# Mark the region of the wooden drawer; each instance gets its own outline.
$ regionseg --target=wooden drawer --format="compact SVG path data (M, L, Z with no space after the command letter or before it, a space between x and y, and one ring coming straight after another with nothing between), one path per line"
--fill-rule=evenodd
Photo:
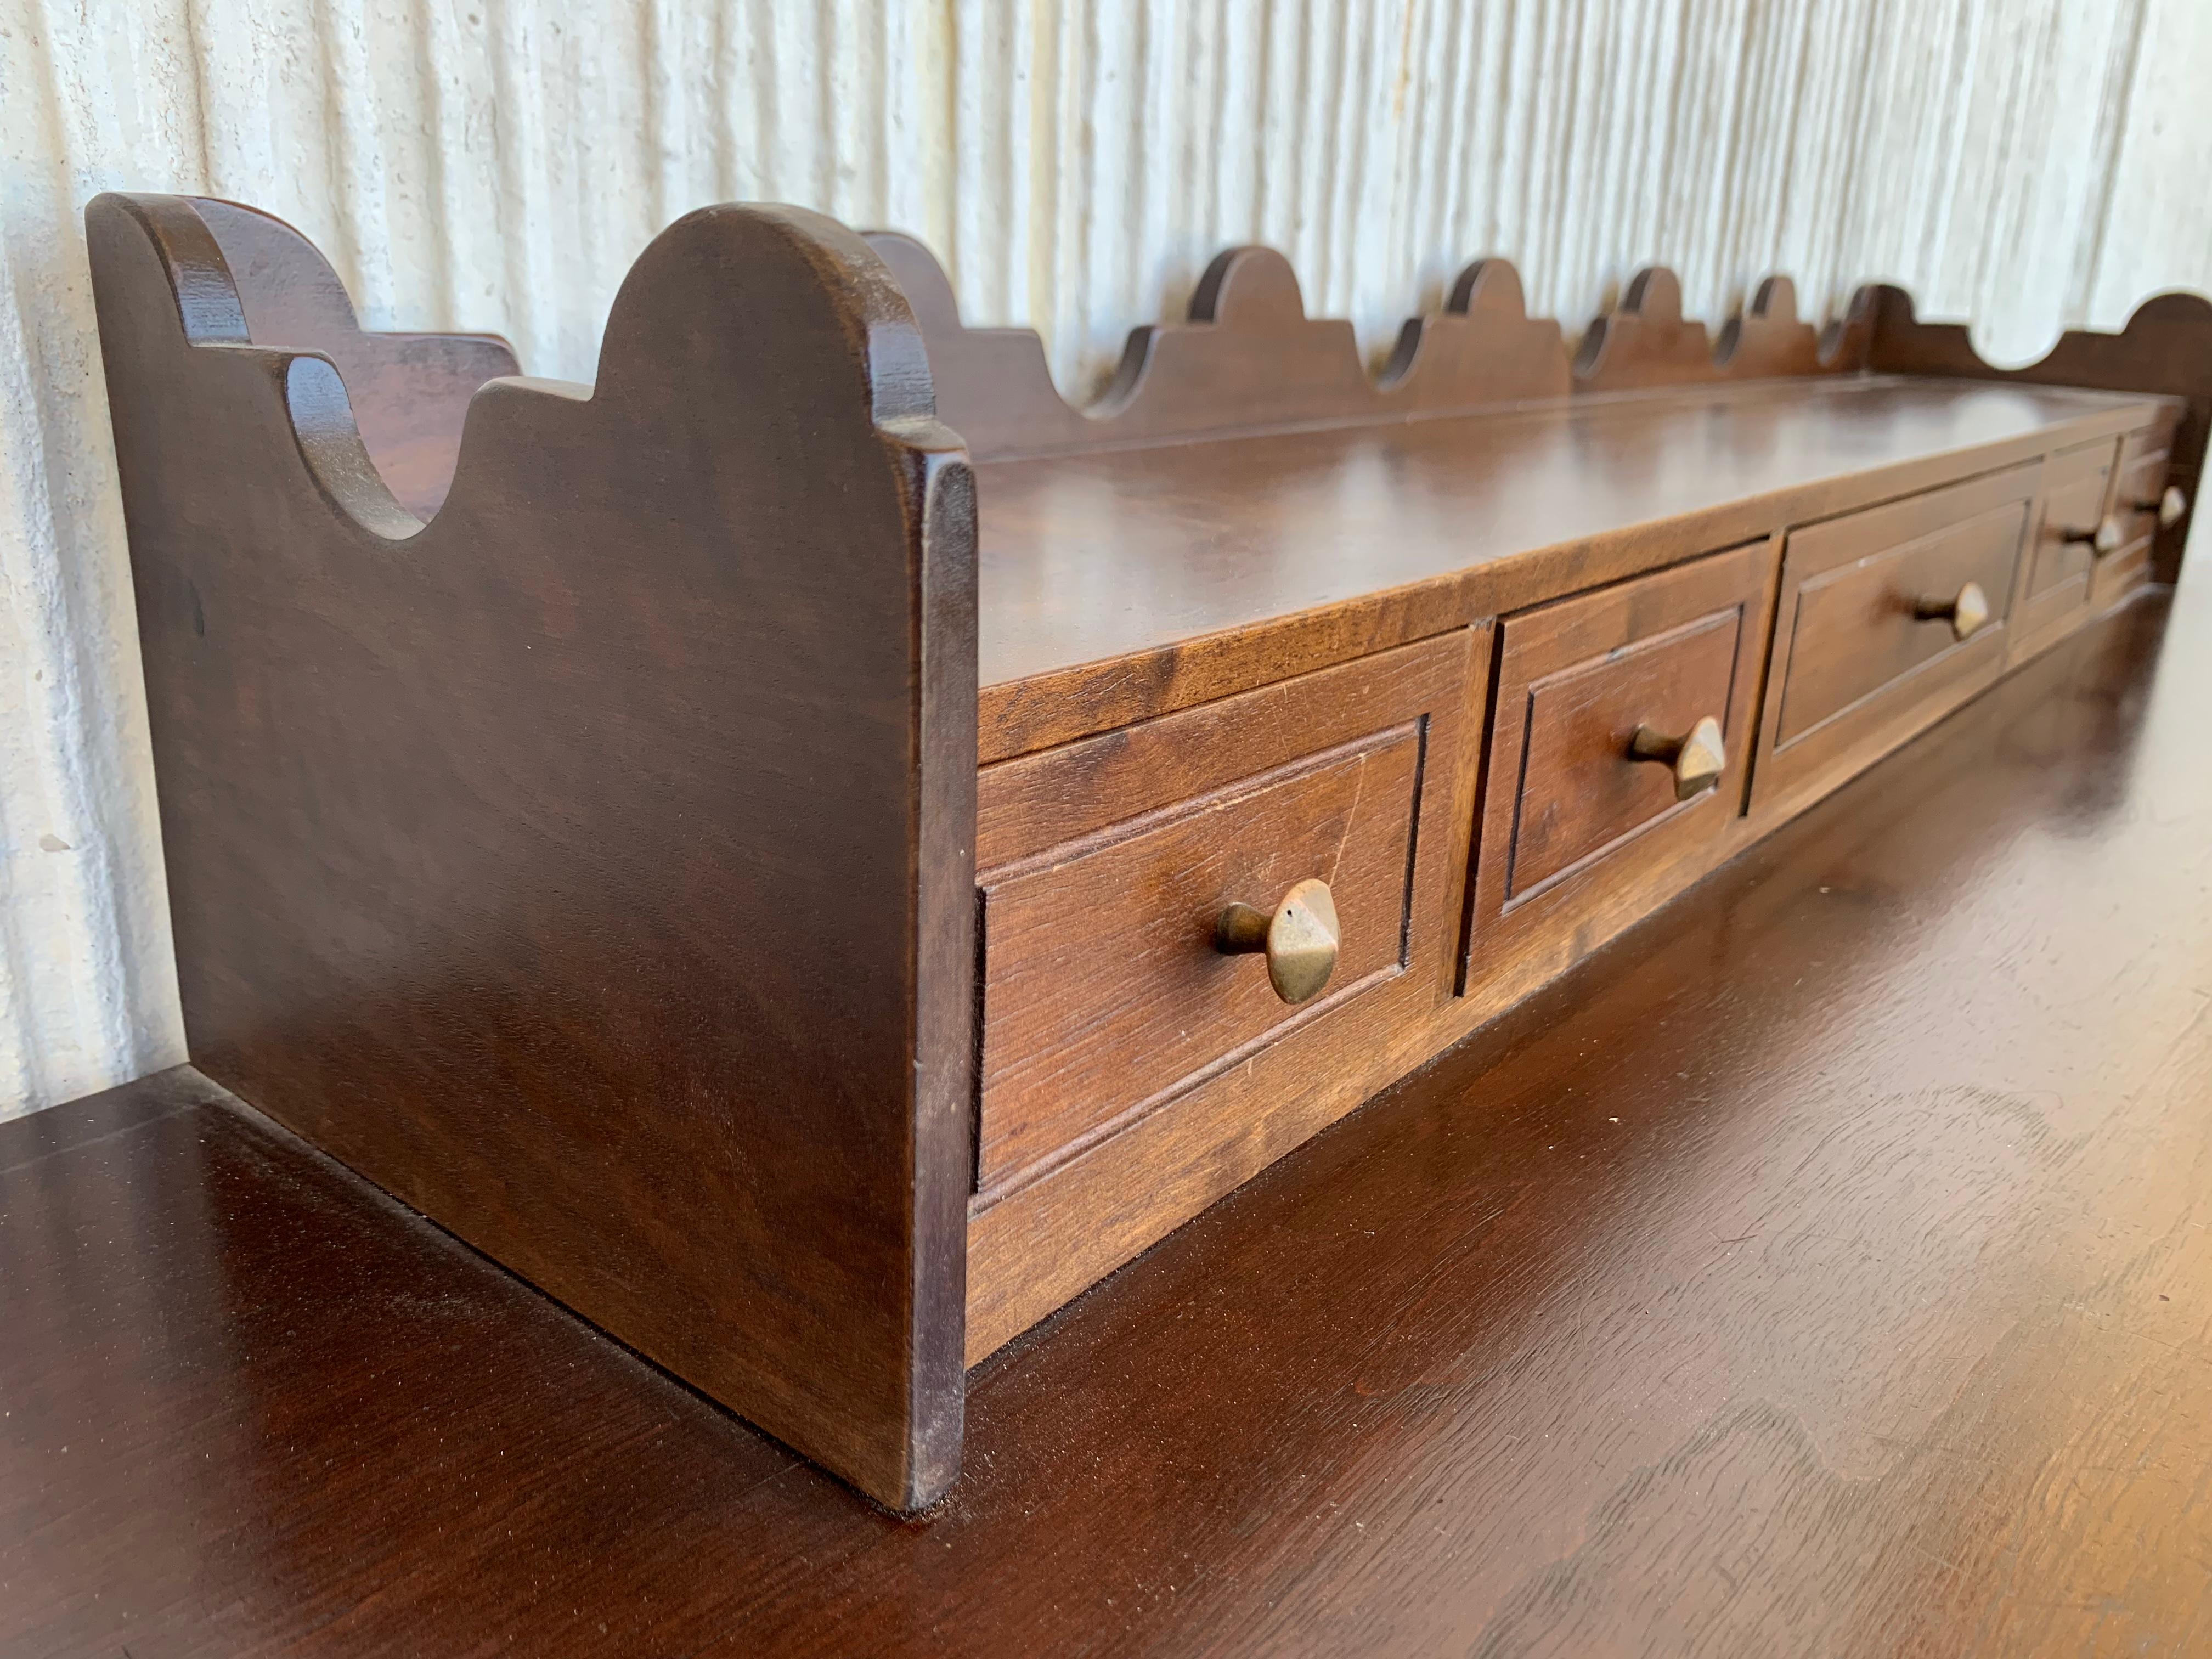
M1471 892L1462 990L1484 1002L1511 997L1553 973L1723 858L1744 797L1739 756L1749 733L1777 558L1765 541L1516 615L1503 622L1478 855ZM1639 726L1664 736L1685 735L1706 716L1717 721L1730 761L1717 787L1680 800L1670 766L1631 754Z
M1455 635L1308 676L984 771L979 823L984 936L983 1024L979 1101L979 1188L989 1194L1205 1080L1302 1024L1327 1018L1411 968L1418 944L1412 877L1430 721L1440 701L1464 699L1465 636ZM1291 1006L1273 990L1263 957L1224 955L1215 945L1216 921L1232 902L1270 910L1294 884L1311 877L1329 884L1342 935L1337 966L1319 996Z
M1832 788L1993 680L2002 670L2008 628L2003 609L2014 591L2038 479L2032 465L1794 531L1788 538L1753 797L1758 812L1788 811ZM1970 582L1978 588L1988 608L1987 621L1962 640L1948 617L1927 613L1960 596Z
M2097 558L2091 582L2090 607L2100 612L2149 580L2154 540L2159 528L2161 498L2168 486L2172 426L2161 425L2132 432L2123 441L2113 486L2111 514L2122 531L2119 547Z
M2092 614L2092 580L2100 553L2094 541L2106 519L2117 441L2107 440L2051 454L2043 464L2043 507L2032 548L2023 561L2011 612L2008 659L2016 662L2065 636Z
M1411 920L1408 878L1422 754L1419 710L1403 721L1124 823L991 876L985 884L986 969L979 1152L980 1182L985 1191L1021 1175L1107 1125L1188 1087L1300 1021L1318 1017L1404 969ZM1232 901L1269 910L1293 884L1311 877L1328 884L1342 936L1338 963L1319 997L1289 1006L1272 989L1263 957L1223 955L1215 946L1216 920Z
M1471 768L1462 764L1474 647L1488 629L1468 629L983 769L979 793L978 860L983 938L977 1185L970 1220L969 1358L979 1358L1403 1071L1448 994L1463 848L1451 833L1471 810ZM1331 887L1342 937L1335 969L1319 995L1293 1006L1276 995L1263 957L1221 953L1215 925L1232 902L1271 909L1292 884L1313 877Z

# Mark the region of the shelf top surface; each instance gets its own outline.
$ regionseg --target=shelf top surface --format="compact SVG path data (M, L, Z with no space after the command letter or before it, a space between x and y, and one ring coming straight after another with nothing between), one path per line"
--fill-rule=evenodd
M1856 377L1672 390L1662 394L1577 398L1468 416L979 463L981 684L988 686L1124 657L1435 579L1521 554L1611 536L1814 485L1862 480L1867 501L1882 499L1885 471L2019 441L2157 399L2008 382Z

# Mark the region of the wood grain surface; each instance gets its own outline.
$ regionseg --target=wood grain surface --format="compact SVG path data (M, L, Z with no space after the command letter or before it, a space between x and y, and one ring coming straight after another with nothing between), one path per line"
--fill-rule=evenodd
M1856 773L1998 678L2010 634L2007 610L2036 514L2042 476L2040 465L2009 469L1795 531L1787 538L1753 789L1753 817L1763 825L1787 815ZM1911 612L1921 599L1953 598L1969 579L1981 580L1992 618L1969 639L1959 641L1947 623L1915 617Z
M360 329L349 295L317 250L293 228L272 216L239 204L202 198L195 210L214 235L243 309L246 334L258 346L318 353L327 357L342 377L363 447L401 507L426 520L441 507L453 482L468 404L478 387L491 379L520 374L514 349L502 339L489 335L375 333Z
M1464 1030L1552 978L1721 861L1741 839L1747 750L1771 622L1779 548L1769 538L1504 618L1464 939L1460 998L1444 1017ZM1668 768L1632 759L1628 749L1639 725L1679 737L1705 716L1717 720L1732 761L1716 789L1685 802L1676 799Z
M1034 862L982 877L984 953L977 1155L981 1190L986 1195L1074 1143L1236 1059L1291 1022L1339 1005L1403 968L1411 917L1409 883L1424 738L1417 710L1407 721L1140 819L1119 832L1048 853ZM1269 911L1296 881L1326 880L1344 932L1339 961L1324 997L1294 1009L1275 996L1261 959L1224 955L1214 945L1217 919L1232 902Z
M131 546L185 1034L195 1063L419 1209L750 1418L896 1505L933 1498L958 1467L966 1199L972 1170L975 501L965 457L932 412L919 335L889 274L850 231L802 210L707 209L678 220L642 253L612 306L595 387L499 378L472 398L450 489L427 526L390 493L330 363L288 337L259 343L217 232L252 230L241 267L282 296L338 291L310 245L258 216L172 196L100 197L87 217Z
M1012 1183L987 1184L970 1208L968 1353L975 1363L1449 1042L1435 1018L1449 1006L1491 630L1484 626L1450 634L984 770L981 830L996 867L986 870L985 1067L1020 1060L984 1108L986 1140L1001 1139L1000 1107L1032 1152L1049 1123L1076 1137ZM1346 974L1310 1005L1285 1009L1254 960L1215 955L1206 933L1219 906L1335 870ZM998 948L1004 902L1029 889L1028 912L1064 918L1060 938L1014 935L1009 952ZM1054 867L1100 901L1091 915L1053 900ZM1142 878L1105 890L1085 873L1094 862ZM1055 1087L1033 1087L1037 1067L1065 1068ZM1119 801L1134 822L1105 815ZM1254 793L1255 768L1271 786Z
M1409 413L1432 414L1565 395L1571 390L1571 370L1564 336L1557 322L1528 316L1523 282L1514 265L1501 258L1474 261L1458 273L1440 313L1407 320L1380 377L1384 395L1402 402Z
M2152 424L2168 406L2153 399L2026 386L1828 376L1559 401L1508 412L979 464L981 745L984 761L1004 758L1254 684L1473 621L1987 470Z
M2196 1655L2212 1643L2212 771L2203 766L2203 709L2212 702L2212 586L2185 586L2169 637L2157 602L2079 633L1703 884L1517 1012L1289 1158L976 1374L967 1475L919 1522L878 1512L184 1073L0 1127L0 1650L52 1659L528 1652L535 1656L973 1653L1997 1656Z
M1862 288L1852 301L1850 328L1865 339L1864 362L1878 373L1967 377L2020 385L2124 388L2183 400L2171 447L2170 475L2189 498L2190 508L2176 524L2158 530L2154 555L2154 574L2162 582L2174 580L2194 517L2194 504L2212 421L2212 302L2201 294L2168 291L2142 301L2118 333L2075 329L2062 335L2045 358L2016 368L1997 368L1982 361L1964 324L1920 322L1911 295L1893 285Z

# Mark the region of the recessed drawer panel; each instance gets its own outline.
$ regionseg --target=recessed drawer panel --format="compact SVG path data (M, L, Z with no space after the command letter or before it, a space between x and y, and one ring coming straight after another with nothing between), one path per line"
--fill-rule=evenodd
M1421 748L1419 728L1407 725L1273 777L1249 780L1085 848L1064 849L1035 866L1000 876L985 890L988 954L981 1168L985 1186L1233 1057L1291 1022L1342 1001L1402 966L1410 852ZM1321 997L1294 1008L1275 993L1261 957L1224 955L1216 947L1217 921L1232 902L1270 911L1297 883L1310 878L1327 883L1341 932L1340 957Z
M1465 635L1322 672L985 772L979 816L985 951L978 1173L987 1195L1206 1080L1301 1025L1336 1017L1408 969L1414 944L1414 858L1431 715L1439 702L1465 698ZM1337 933L1334 965L1318 992L1279 983L1263 939L1240 954L1224 951L1218 928L1232 904L1270 918L1302 882L1322 883Z
M983 939L978 1180L969 1212L968 1357L974 1363L1431 1054L1434 1018L1449 1006L1474 783L1468 710L1481 704L1474 665L1490 663L1491 625L1484 623L984 769L979 780L977 841ZM1306 894L1284 917L1314 922L1305 882L1328 887L1337 921L1334 960L1319 988L1277 972L1264 947L1224 953L1218 925L1232 905L1263 921L1294 891ZM1285 964L1312 969L1310 927L1289 930Z
M1747 619L1742 605L1732 604L1677 627L1635 641L1533 681L1528 686L1523 777L1510 855L1506 904L1517 903L1628 838L1710 798L1678 800L1672 773L1665 765L1632 763L1626 757L1627 742L1639 727L1686 733L1702 716L1728 714Z
M2030 465L1794 531L1787 542L1761 750L1753 777L1753 803L1762 812L1781 803L1785 810L1825 792L1947 711L2001 672L2007 626L2004 611L2014 589L2037 481L2037 469Z
M2158 426L2130 434L2124 441L2113 493L2112 514L2121 532L2119 545L2098 559L2092 581L2091 607L2100 611L2148 579L2154 542L2163 515L2178 523L2186 509L2186 499L2178 492L2168 500L2171 426Z
M1971 585L1986 610L1984 622L1965 638L2002 626L1996 611L2011 589L2028 502L2018 499L1909 540L1850 558L1806 578L1796 592L1795 621L1778 726L1778 744L1785 748L1960 647L1959 598ZM1884 526L1846 521L1803 532L1802 548L1808 564L1865 539L1886 540Z
M1750 725L1776 560L1771 546L1761 542L1504 618L1464 966L1465 994L1500 1003L1551 975L1723 857L1743 800L1742 752Z
M2107 517L2109 487L2118 444L2109 440L2054 453L2044 463L2044 509L2013 607L2008 657L2014 662L2064 636L2091 614L2091 580L2100 553L2116 550L2119 526Z

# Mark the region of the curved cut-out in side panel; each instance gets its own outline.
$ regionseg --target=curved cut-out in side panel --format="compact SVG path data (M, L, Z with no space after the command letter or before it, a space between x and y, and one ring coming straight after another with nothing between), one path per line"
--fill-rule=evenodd
M963 1395L965 1207L972 1164L975 639L974 490L957 442L935 419L922 343L896 282L852 232L800 210L716 207L680 219L642 252L613 304L594 389L495 378L473 397L443 508L405 540L389 533L337 371L316 352L245 343L255 312L196 204L181 198L106 196L86 215L136 584L188 1049L200 1068L675 1373L894 1507L932 1501L957 1468ZM302 303L326 349L336 312Z
M515 356L507 341L492 335L363 331L343 283L310 240L275 216L238 204L198 198L192 206L220 248L245 315L248 337L256 345L319 354L330 359L343 380L362 443L395 500L418 520L434 517L450 487L470 398L487 380L519 373Z
M1852 314L1867 341L1867 365L1876 373L1942 375L2154 393L2186 399L2171 447L2167 478L2183 491L2189 510L2155 531L2153 574L2169 582L2177 575L2193 518L2208 439L2212 434L2212 399L2203 389L2212 384L2212 301L2193 292L2167 291L2142 300L2119 331L2069 330L2040 361L2015 368L1995 368L1980 357L1966 325L1919 321L1911 295L1891 284L1869 284L1855 296Z

